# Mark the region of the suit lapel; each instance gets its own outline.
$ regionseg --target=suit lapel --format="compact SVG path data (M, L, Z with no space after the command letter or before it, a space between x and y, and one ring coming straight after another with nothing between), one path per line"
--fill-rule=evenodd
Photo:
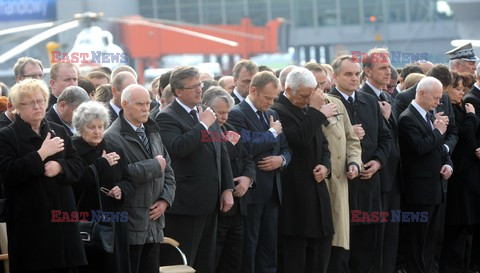
M421 115L418 111L414 106L410 104L409 107L414 114L424 126L428 131L432 131L432 129L428 123L426 122L425 118L421 116Z
M172 103L172 107L182 119L191 127L195 125L195 123L193 119L189 113L187 113L187 112L174 98L174 100Z
M247 116L254 124L258 132L260 132L264 131L263 126L258 116L253 110L248 103L245 100L240 103L240 108L241 106L243 111Z

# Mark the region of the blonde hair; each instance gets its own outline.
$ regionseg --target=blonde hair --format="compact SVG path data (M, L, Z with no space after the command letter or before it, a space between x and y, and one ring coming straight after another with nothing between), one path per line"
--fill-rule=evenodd
M19 82L14 85L10 91L9 96L12 104L15 108L19 107L25 97L30 97L40 91L45 100L45 104L48 105L49 95L49 91L47 86L43 80L33 79L26 79Z
M419 82L419 81L425 77L427 77L423 74L417 73L410 73L405 79L403 85L403 89L405 90L413 86Z

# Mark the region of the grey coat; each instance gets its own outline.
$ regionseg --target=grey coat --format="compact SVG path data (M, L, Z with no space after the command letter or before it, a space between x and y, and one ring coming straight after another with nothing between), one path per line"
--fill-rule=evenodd
M115 120L105 133L105 139L110 143L123 149L128 165L129 172L137 189L133 198L127 201L125 206L128 213L129 235L129 242L133 245L139 245L147 243L160 243L163 239L163 229L165 225L164 215L155 221L149 219L150 206L157 201L163 199L171 206L174 199L176 184L173 171L170 164L170 157L162 142L158 127L155 122L149 119L144 125L150 144L153 157L149 156L137 134L123 116L123 111L121 111L119 118ZM159 163L154 157L161 154L166 160L165 174L162 173Z

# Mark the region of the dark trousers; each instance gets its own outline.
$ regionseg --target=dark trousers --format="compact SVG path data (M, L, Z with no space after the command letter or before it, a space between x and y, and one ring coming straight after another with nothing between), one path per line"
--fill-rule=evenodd
M349 273L348 262L349 264L349 250L347 250L341 247L333 246L332 245L329 263L327 272L330 273Z
M381 272L386 273L392 273L395 271L397 258L399 235L399 222L391 222L391 211L401 209L400 205L401 195L400 190L393 189L389 192L382 192L382 204L383 210L390 213L390 215L387 223L382 223L383 228L382 253L382 268Z
M216 273L241 273L241 265L243 252L244 232L244 225L243 216L239 214L229 216L223 215L218 215L217 232L216 255Z
M282 235L283 254L285 258L283 260L283 268L284 272L294 272L303 273L301 272L309 273L314 272L323 273L327 273L328 264L331 248L332 237L324 238L309 238L294 236Z
M421 205L403 204L403 212L428 212L428 221L424 223L420 222L402 222L400 226L400 240L399 247L401 254L405 261L405 268L407 272L430 273L435 272L439 272L439 262L444 236L445 214L445 203L438 205Z
M349 270L352 273L373 273L380 272L381 260L382 253L381 248L381 243L383 234L381 231L381 224L363 224L361 225L351 225L350 230L350 247Z
M170 214L166 214L166 226L164 230L165 236L171 237L180 243L180 248L184 253L187 259L189 265L193 267L197 273L211 273L215 271L215 264L217 221L217 211L205 216L176 215Z
M244 250L242 266L242 272L247 273L276 273L277 269L277 236L278 212L279 204L275 197L272 197L266 204L249 204L247 209L248 215L245 224L245 231Z
M159 268L160 264L159 262L160 256L160 243L149 243L142 245L130 245L130 253L131 273L158 273Z
M472 270L476 270L476 271L480 270L480 225L474 225L472 226L473 232L472 247L470 263L470 269Z
M445 231L444 242L442 250L442 254L440 262L440 272L448 273L461 272L465 271L469 269L471 252L472 248L473 231L472 226L454 225L445 225Z

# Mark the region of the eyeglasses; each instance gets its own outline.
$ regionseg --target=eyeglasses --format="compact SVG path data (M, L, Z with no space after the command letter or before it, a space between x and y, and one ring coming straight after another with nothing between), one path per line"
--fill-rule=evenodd
M45 75L43 74L32 74L28 75L23 75L21 76L25 78L40 79L44 79Z
M33 101L33 100L28 102L22 103L20 103L20 105L25 106L30 108L34 108L35 104L36 104L40 107L44 106L46 102L45 100L39 100Z
M194 90L195 90L199 88L203 88L204 84L203 81L202 83L195 85L191 87L183 87L179 89Z

